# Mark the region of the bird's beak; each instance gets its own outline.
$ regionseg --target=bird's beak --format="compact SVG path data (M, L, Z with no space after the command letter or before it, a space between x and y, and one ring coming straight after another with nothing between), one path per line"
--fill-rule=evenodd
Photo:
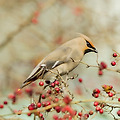
M93 52L98 53L97 49L95 48L93 51Z

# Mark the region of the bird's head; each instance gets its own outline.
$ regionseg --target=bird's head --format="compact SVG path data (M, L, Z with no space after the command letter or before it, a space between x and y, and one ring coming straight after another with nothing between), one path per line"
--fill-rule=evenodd
M97 50L91 41L88 37L82 34L79 35L84 39L85 46L84 49L84 54L91 52L99 53L98 52Z

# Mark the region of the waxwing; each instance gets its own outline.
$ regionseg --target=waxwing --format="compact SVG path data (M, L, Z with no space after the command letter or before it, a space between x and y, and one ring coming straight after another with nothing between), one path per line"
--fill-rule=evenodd
M67 42L63 44L52 52L45 57L33 70L26 80L27 81L24 81L21 87L22 88L29 84L38 79L42 79L46 80L57 79L55 78L59 75L62 76L67 74L77 67L85 54L90 52L94 52L97 53L97 51L95 47L92 43L90 39L86 36L82 34L79 35L81 36L74 39L70 40Z

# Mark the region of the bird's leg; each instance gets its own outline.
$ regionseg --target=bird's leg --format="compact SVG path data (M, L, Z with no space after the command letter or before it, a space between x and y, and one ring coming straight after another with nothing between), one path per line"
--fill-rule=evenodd
M41 98L42 94L40 92L38 103L42 102L41 101Z

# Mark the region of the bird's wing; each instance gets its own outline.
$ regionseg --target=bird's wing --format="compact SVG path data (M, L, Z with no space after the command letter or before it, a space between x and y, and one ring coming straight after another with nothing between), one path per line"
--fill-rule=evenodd
M67 47L69 48L63 48L57 49L44 58L33 70L27 79L27 80L30 79L28 80L33 79L35 79L42 75L43 73L44 75L44 72L50 69L53 69L58 66L62 64L67 62L68 61L68 57L70 53L71 55L71 48Z

